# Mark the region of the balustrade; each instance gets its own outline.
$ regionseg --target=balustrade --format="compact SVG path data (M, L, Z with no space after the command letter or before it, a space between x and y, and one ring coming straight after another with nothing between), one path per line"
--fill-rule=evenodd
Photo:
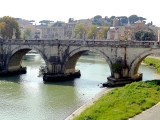
M66 40L16 40L10 39L8 40L0 40L1 44L12 44L13 46L13 44L17 45L15 44L22 45L58 45L58 44L62 46L70 45L71 46L81 46L81 45L97 47L109 46L113 46L118 47L116 46L120 47L119 46L123 47L125 46L132 47L136 46L134 47L160 47L160 43L157 41L130 41L114 40L80 40L76 39Z

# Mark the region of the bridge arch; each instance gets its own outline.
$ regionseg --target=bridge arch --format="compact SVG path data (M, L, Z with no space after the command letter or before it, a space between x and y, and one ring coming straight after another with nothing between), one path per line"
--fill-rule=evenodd
M70 52L66 59L65 64L63 69L65 74L66 73L75 72L75 67L78 60L81 56L83 54L88 51L91 51L97 53L105 59L109 66L110 69L111 67L111 63L112 63L109 57L102 51L98 49L92 48L82 47L80 47Z
M6 69L10 71L19 69L21 66L22 59L25 54L31 50L34 50L39 53L45 62L46 64L47 60L45 56L40 50L35 47L29 46L25 47L27 46L20 46L18 47L17 47L11 51L9 53L7 57L6 68Z
M139 65L140 67L141 63L143 60L144 59L148 56L152 54L155 54L160 53L158 50L159 49L152 49L152 50L144 52L143 54L139 55L140 56L133 60L133 61L130 66L130 74L129 72L130 77L132 77L138 73Z

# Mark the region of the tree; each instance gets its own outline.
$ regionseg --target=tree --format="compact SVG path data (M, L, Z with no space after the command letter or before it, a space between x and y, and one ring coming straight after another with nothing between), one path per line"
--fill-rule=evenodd
M43 20L38 23L41 23L41 25L46 25L46 26L50 23L54 22L55 21L47 20Z
M5 23L1 22L0 25L0 35L1 37L3 33L4 35L5 29Z
M133 23L139 20L137 15L132 15L128 17L131 24L135 24Z
M74 22L74 19L73 18L69 18L68 23Z
M98 15L96 15L93 19L92 24L94 25L101 26L105 23L104 22L102 18L102 16Z
M1 36L5 39L11 39L13 35L13 29L17 30L15 32L15 34L16 38L19 39L20 37L20 33L21 35L18 23L13 17L5 16L1 18L0 17L0 22L1 26L0 24L1 32Z
M104 39L102 38L106 39L107 37L107 33L109 28L106 26L102 26L97 33L98 37L98 39Z
M74 30L74 36L76 39L77 35L80 35L80 39L84 38L83 37L84 31L86 34L87 30L82 24L78 24L78 26L77 24Z
M90 39L95 39L97 34L97 26L95 25L91 25L89 28L87 35L87 38Z
M24 32L23 33L23 39L27 39L31 38L31 29L29 28L25 28Z
M100 15L96 15L94 18L94 20L97 20L102 19L102 16Z
M114 16L112 16L110 17L108 22L112 23L110 24L113 25L113 19L117 17Z
M96 21L98 20L92 22L93 25L102 26L103 22L102 24L102 21Z
M148 40L154 41L155 40L155 36L153 32L154 31L147 31L141 30L136 32L135 33L135 39L139 41L142 41L140 40L145 41L150 41Z
M62 22L58 21L54 23L53 26L54 27L61 27L62 26Z
M109 22L113 23L113 18L114 20L115 16L111 16L109 19Z
M119 25L124 25L128 23L128 18L125 16L121 16L117 17L119 20Z
M136 15L132 15L128 17L131 24L134 24L136 21L141 20L141 21L146 20L146 18L140 17L139 17Z
M32 24L36 21L34 20L30 20L29 23Z

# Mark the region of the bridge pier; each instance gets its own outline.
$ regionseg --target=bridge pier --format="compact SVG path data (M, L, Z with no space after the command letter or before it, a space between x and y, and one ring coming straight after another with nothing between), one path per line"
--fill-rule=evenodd
M124 77L120 78L116 78L111 76L107 77L107 80L109 80L105 83L103 83L103 87L110 87L121 86L137 81L141 81L142 79L142 74L136 75L136 78L134 79L130 77L128 77L122 78Z
M21 64L23 56L30 50L35 50L41 55L45 62L48 69L48 73L44 75L44 80L50 80L56 76L70 76L75 77L80 76L80 71L75 71L75 67L77 62L79 58L84 52L91 51L96 52L104 58L108 64L111 70L111 75L108 79L107 85L115 86L122 85L143 79L142 78L142 74L138 74L138 70L141 63L144 58L151 54L159 54L160 44L159 42L149 41L134 41L106 40L74 40L76 39L70 40L15 40L8 40L2 39L0 42L1 43L0 48L0 76L4 73L25 73L26 69L21 69ZM117 73L117 71L113 71L111 67L117 60L121 60L120 62L125 66L119 71L120 77L118 78L114 76L114 73ZM126 69L127 67L128 71Z
M26 67L22 67L16 70L6 70L0 71L0 76L5 76L12 75L21 74L25 74L27 72L27 68Z
M45 73L43 77L43 81L48 82L63 81L72 79L77 78L78 78L82 75L81 74L80 70L77 71L69 73Z
M131 70L126 63L126 60L120 59L122 60L117 60L116 62L111 64L111 76L107 77L107 79L108 81L102 85L105 87L114 86L122 86L133 82L142 80L142 78L143 74L141 73L137 73L131 76L130 77L129 73Z
M47 82L51 82L60 81L69 80L74 78L78 78L82 75L81 74L80 70L75 70L75 69L74 67L69 69L64 69L66 70L62 69L65 68L65 65L61 63L59 61L57 62L47 63L48 72L43 75L43 81Z

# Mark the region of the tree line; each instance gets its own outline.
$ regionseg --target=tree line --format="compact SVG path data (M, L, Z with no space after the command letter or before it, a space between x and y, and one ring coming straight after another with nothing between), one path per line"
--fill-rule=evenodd
M144 21L147 19L145 18L140 16L134 15L130 15L129 17L125 16L110 16L112 17L105 16L104 19L101 15L98 15L94 16L91 20L93 25L101 26L105 25L108 26L112 26L113 24L113 19L116 18L118 19L118 25L121 26L128 24L128 22L131 24L133 24L137 21L139 20ZM71 23L72 22L76 22L77 20L72 19L74 18L69 18L68 22ZM147 23L149 24L153 24L151 20L151 23Z
M77 38L78 34L81 40L84 36L85 34L85 38L90 39L106 39L107 37L107 33L109 29L109 27L105 26L105 25L101 27L99 27L95 25L85 26L81 24L79 24L75 27L74 32L74 38Z
M21 39L19 38L27 39L31 38L31 29L29 28L25 28L23 32L23 34L21 34L21 31L19 25L17 21L18 18L14 18L9 16L5 16L1 18L0 19L0 36L5 39L12 39L13 35L15 34L16 39ZM30 21L30 22L34 22L32 21L34 20Z
M96 15L93 19L92 24L96 25L101 26L105 24L105 25L109 25L112 26L113 24L113 19L116 18L118 19L118 25L121 26L128 24L128 22L131 24L133 24L137 21L139 20L144 21L147 19L145 18L140 16L134 15L130 15L129 17L125 16L113 16L109 17L105 16L103 19L101 15Z
M142 30L135 32L135 34L134 35L136 40L141 41L155 41L156 40L156 36L155 36L153 31L149 30L151 31Z
M100 15L96 15L98 16L95 16L93 21L95 22L95 23L89 26L85 26L81 24L76 25L75 29L74 30L74 35L75 39L79 34L79 38L81 38L81 40L84 36L85 34L85 38L90 39L106 39L107 37L107 33L109 29L109 26L105 24L98 23L97 21L101 21L102 23L102 18ZM27 39L31 38L31 29L29 28L25 28L23 34L21 35L20 29L18 23L15 18L7 16L3 16L5 17L0 18L0 36L5 39L11 39L13 35L14 34L13 29L15 29L15 35L17 39L24 38L22 39ZM155 36L153 32L154 31L148 31L143 30L135 32L135 39L138 40L155 40ZM132 15L128 17L122 16L117 19L121 19L121 20L120 24L127 23L127 19L129 18L130 22L133 23L139 19L141 20L145 20L146 19L142 17L138 17L137 15ZM109 20L107 21L112 21L115 17L116 16L112 16L109 18L106 17L104 18ZM42 20L44 21L40 21L40 23L49 23L54 21L46 20ZM58 21L52 26L61 26L62 23ZM71 22L75 20L70 18L69 21ZM101 25L103 26L98 26Z

